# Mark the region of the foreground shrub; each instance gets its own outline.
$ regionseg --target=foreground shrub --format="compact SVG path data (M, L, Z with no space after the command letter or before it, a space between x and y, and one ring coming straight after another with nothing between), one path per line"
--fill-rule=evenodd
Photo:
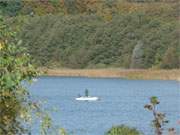
M36 101L32 99L30 93L22 83L23 82L32 82L33 78L37 77L38 73L31 63L31 59L28 54L24 53L24 49L20 48L21 41L18 41L15 37L15 33L11 32L11 31L4 21L3 17L0 16L0 135L27 135L32 134L33 122L40 126L39 130L37 132L42 135L50 135L53 133L57 135L56 131L52 125L52 122L48 112L43 108L42 109L41 103Z
M141 134L137 129L128 127L129 126L121 125L119 126L114 126L104 135L141 135Z

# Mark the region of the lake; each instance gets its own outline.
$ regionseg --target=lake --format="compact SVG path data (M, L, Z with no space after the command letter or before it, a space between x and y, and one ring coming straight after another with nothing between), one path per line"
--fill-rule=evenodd
M74 77L40 77L37 82L30 86L28 86L33 96L39 99L46 100L49 102L45 105L50 108L55 107L58 109L58 112L53 112L52 115L54 122L67 130L74 135L104 135L104 133L114 125L118 125L123 124L136 128L141 131L146 135L153 135L153 130L151 126L151 121L153 118L152 113L144 109L144 105L149 102L149 98L152 96L156 96L160 99L160 103L157 108L162 112L166 113L167 119L171 121L167 125L167 127L175 127L177 132L180 133L180 125L178 125L178 120L180 120L180 83L176 81L150 80L131 80L112 78L96 78ZM85 90L85 89L89 89L89 94L93 96L97 96L101 98L101 100L93 102L89 102L77 101L75 99L79 94L83 95Z

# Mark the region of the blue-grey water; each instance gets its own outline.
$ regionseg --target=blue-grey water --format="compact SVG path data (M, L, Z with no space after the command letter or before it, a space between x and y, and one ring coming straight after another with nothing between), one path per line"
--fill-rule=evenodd
M45 105L50 108L55 107L59 110L51 114L55 124L59 125L64 128L69 132L74 135L104 135L104 133L114 125L118 125L123 124L136 128L141 131L146 135L153 135L153 130L151 126L151 121L153 118L152 113L144 109L144 105L149 102L149 98L152 96L156 96L159 98L160 102L157 109L162 112L166 113L167 119L171 121L166 125L166 128L172 127L176 128L176 132L180 133L180 125L178 125L178 120L180 120L180 83L176 81L150 80L130 80L110 78L95 78L73 77L40 77L37 82L30 86L29 88L33 96L39 99L45 99L49 102ZM89 91L90 95L99 97L102 99L100 101L90 102L84 102L75 100L78 94L84 94L84 90L87 88Z

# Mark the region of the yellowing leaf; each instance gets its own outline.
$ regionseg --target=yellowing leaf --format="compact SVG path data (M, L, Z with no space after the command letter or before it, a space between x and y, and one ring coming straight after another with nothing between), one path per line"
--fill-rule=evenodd
M0 42L0 51L3 47L3 43Z

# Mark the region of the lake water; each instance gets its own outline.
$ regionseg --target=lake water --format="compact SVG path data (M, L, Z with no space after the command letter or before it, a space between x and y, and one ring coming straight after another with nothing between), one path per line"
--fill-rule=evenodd
M29 88L33 96L39 99L46 99L48 102L47 107L54 107L58 108L59 112L53 112L52 115L54 122L67 130L74 135L104 135L105 132L114 125L118 125L123 124L136 128L141 131L146 135L153 135L153 130L150 123L153 118L152 113L144 109L144 105L149 102L149 98L152 96L157 96L160 101L160 105L158 105L158 110L165 112L168 120L171 122L167 124L167 127L175 127L177 132L180 133L180 125L178 125L178 120L180 120L180 83L176 81L148 80L130 80L110 78L95 78L73 77L40 77L37 82L30 86ZM75 100L78 94L83 95L86 88L89 89L90 95L99 97L102 99L100 101L90 102L84 102Z

